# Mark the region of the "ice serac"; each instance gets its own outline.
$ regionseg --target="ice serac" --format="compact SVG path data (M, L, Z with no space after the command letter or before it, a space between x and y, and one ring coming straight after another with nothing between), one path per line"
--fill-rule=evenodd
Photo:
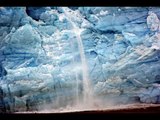
M0 83L1 89L0 108L4 108L0 111L26 111L43 109L44 105L50 104L47 108L56 109L63 107L74 105L81 102L83 95L89 95L88 93L92 94L101 100L101 102L95 103L95 106L104 106L112 103L117 104L127 104L133 102L156 103L160 103L160 8L156 7L69 7L64 9L63 7L0 7ZM93 88L89 93L88 88ZM85 100L90 103L90 99ZM90 85L83 84L85 83L90 84Z

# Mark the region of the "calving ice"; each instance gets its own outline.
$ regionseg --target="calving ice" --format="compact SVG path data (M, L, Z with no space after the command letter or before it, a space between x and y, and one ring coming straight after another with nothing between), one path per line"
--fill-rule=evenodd
M160 54L159 50L160 46L160 24L159 17L160 15L159 8L146 7L0 7L0 14L0 84L1 88L0 107L1 112L30 112L34 111L41 112L67 111L78 111L98 109L103 109L117 105L121 105L149 103L157 104L160 103L160 89L159 85L160 81L160 60Z

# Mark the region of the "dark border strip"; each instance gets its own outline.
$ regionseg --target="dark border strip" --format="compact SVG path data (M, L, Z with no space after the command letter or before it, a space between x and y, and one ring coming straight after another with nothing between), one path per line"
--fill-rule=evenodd
M160 3L159 0L0 0L0 6L155 6L160 7Z

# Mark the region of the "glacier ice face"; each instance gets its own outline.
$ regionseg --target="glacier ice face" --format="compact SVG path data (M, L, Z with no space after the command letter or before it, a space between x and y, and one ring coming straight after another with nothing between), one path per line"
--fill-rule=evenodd
M37 107L42 104L53 102L52 105L55 107L65 106L69 104L73 104L77 91L81 99L83 89L82 80L82 73L83 69L81 66L80 51L79 53L76 31L72 31L73 24L69 21L64 13L65 11L60 7L1 7L0 12L0 82L2 89L6 95L1 100L13 111L24 111L27 109L38 109ZM138 97L140 102L151 103L160 103L160 93L159 89L160 79L160 24L159 17L160 15L159 8L121 7L70 7L69 9L71 20L81 31L80 37L81 37L83 44L89 72L89 76L92 83L94 96L105 97L109 96L118 98L116 102L125 102L122 98L126 98L125 104L129 103L132 97L136 99ZM76 85L80 86L77 89ZM136 100L132 102L137 102Z

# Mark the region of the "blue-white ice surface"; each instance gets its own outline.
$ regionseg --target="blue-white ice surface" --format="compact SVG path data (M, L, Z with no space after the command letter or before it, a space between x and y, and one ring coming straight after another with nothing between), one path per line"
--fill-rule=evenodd
M26 101L30 100L33 106L52 101L54 102L59 96L59 101L62 100L63 106L73 99L76 93L76 84L78 79L79 85L79 96L84 88L81 83L82 79L81 69L81 63L77 41L77 36L73 30L73 26L67 19L64 13L64 9L60 7L39 7L35 8L15 7L1 7L0 10L0 85L5 93L4 101L15 109L19 110L26 106ZM160 8L140 7L70 7L70 16L75 25L82 30L81 35L82 40L89 70L89 76L93 86L94 94L98 96L116 96L118 102L126 104L136 98L141 102L148 103L160 103L160 19Z

